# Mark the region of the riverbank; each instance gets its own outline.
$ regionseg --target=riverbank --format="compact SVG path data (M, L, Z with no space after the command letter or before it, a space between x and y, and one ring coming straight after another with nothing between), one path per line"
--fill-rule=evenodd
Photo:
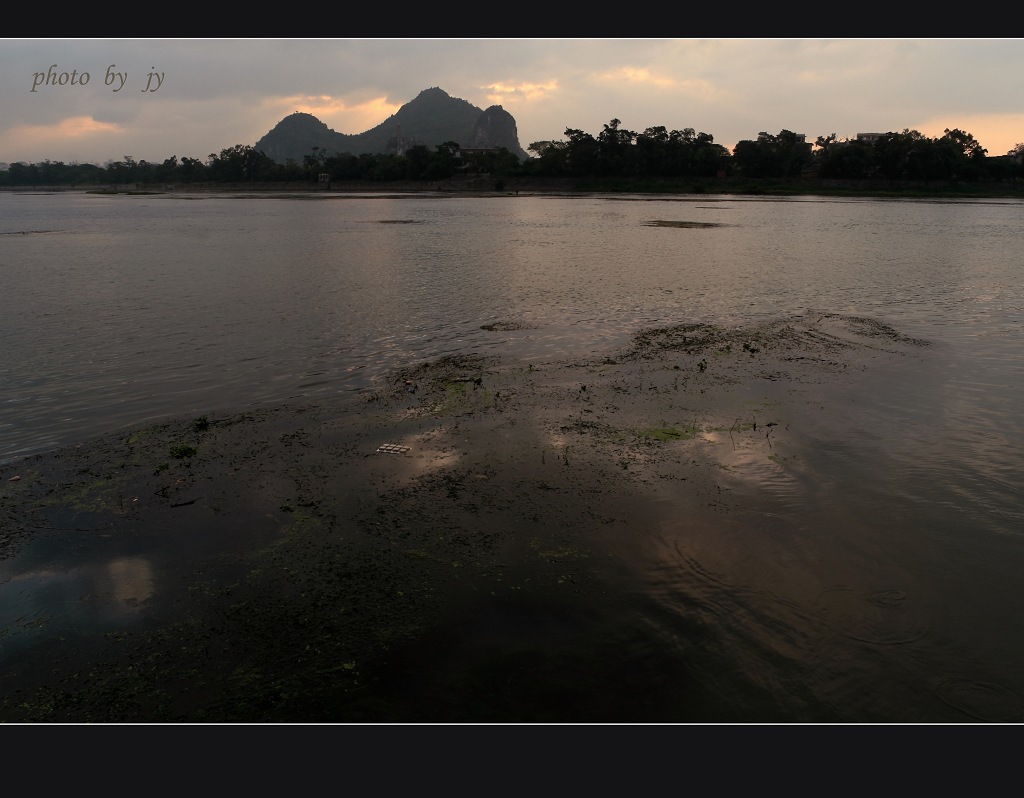
M744 685L734 700L697 679L698 654L665 648L650 625L637 622L638 583L631 569L652 530L681 517L701 529L758 506L748 472L800 470L797 435L808 414L829 413L824 394L849 380L870 379L873 361L915 356L924 345L872 320L824 314L740 329L695 325L640 331L627 349L593 361L524 365L492 358L452 357L398 371L356 400L247 410L221 418L183 418L82 443L0 466L0 598L0 722L653 722L845 720L841 708L782 706L738 670L715 678Z
M471 179L449 179L437 181L336 181L326 184L297 181L271 182L97 185L53 186L0 186L0 192L78 192L100 194L170 194L242 192L275 194L286 193L341 195L352 193L381 193L457 195L473 196L531 194L611 194L620 193L657 195L676 194L686 195L801 196L926 199L1024 199L1024 183L1011 181L994 183L983 182L859 180L828 180L815 178L759 179L732 177L681 179L545 178L484 176Z

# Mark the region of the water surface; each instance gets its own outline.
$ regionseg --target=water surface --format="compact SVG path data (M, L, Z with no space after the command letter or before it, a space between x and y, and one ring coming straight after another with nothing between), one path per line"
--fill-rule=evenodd
M1 193L0 206L0 462L172 416L188 417L358 393L390 370L449 354L495 353L540 365L608 355L640 329L686 323L738 326L779 318L837 314L874 320L923 343L917 358L879 359L864 379L826 381L813 392L819 407L801 414L782 468L776 452L707 445L721 461L724 485L751 500L711 525L695 525L672 513L672 496L654 497L643 541L623 553L641 586L629 608L666 650L687 650L693 674L713 696L717 669L741 675L749 690L717 696L708 717L881 720L931 718L1017 722L1024 713L1024 602L1015 586L1022 562L1024 444L1024 307L1024 204L1014 200L905 201L705 196L519 196L354 195L322 197L194 195L127 196ZM71 571L21 567L10 561L0 585L20 624L33 601L41 614L60 605ZM127 600L145 601L155 578L149 561L121 557L114 568Z

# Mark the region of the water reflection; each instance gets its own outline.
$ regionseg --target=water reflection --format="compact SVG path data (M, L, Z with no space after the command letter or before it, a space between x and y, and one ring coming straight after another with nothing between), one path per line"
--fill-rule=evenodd
M59 236L0 236L0 268L3 272L5 412L0 419L0 459L150 418L357 389L388 368L459 351L502 351L535 361L593 355L623 342L639 327L688 321L744 323L814 308L884 317L906 333L968 346L975 362L1019 356L1006 335L1021 327L1019 275L1012 253L1020 226L1018 206L986 203L921 203L753 200L736 198L546 197L481 198L369 197L332 202L206 197L195 202L150 196L112 204L108 197L68 196L0 196L8 228L63 230ZM518 332L499 335L483 326L512 317L525 323ZM687 223L683 229L647 226L655 207L659 218ZM1018 367L1006 395L1018 398L1024 376ZM413 220L416 224L380 224L389 220Z
M763 394L749 400L724 390L721 418L692 418L697 434L636 489L642 523L609 546L637 576L632 609L667 651L681 652L690 677L718 704L766 717L1015 721L1022 719L1024 598L1017 588L1024 551L1024 415L1019 203L772 202L738 198L662 199L636 198L366 198L336 203L209 198L190 203L141 197L129 203L83 197L0 197L2 225L25 230L61 230L58 235L0 236L0 378L0 460L168 415L198 415L358 390L388 370L448 354L501 353L541 366L615 352L640 328L689 322L739 325L816 311L875 319L930 343L915 357L888 357L892 341L879 331L862 364L850 364L838 353L798 392L764 374ZM0 562L0 646L4 652L64 630L122 628L142 618L157 586L153 564L143 556L70 565L38 565L12 573L14 560ZM408 458L370 460L367 467L412 480L458 467L463 456L430 432L415 431L389 441L413 446ZM552 427L537 432L543 465L576 463L579 432ZM622 467L642 472L654 459L622 446ZM708 466L712 479L695 490L692 463ZM660 411L689 426L688 410L666 403Z
M129 626L142 617L145 604L154 594L154 571L148 559L137 555L65 568L51 567L9 574L7 563L0 571L0 626L7 634L0 642L0 650L28 642L37 637L53 637L69 631L113 629Z

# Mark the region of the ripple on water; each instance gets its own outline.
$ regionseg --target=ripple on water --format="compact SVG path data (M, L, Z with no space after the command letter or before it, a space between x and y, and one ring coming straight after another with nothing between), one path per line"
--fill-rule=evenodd
M913 642L925 636L929 630L929 624L915 604L904 591L893 589L885 589L874 591L862 591L840 586L823 591L817 599L817 611L830 626L846 637L862 642L884 645L903 644Z
M1024 703L1018 695L1008 689L997 684L981 682L965 679L947 679L936 688L936 693L943 702L952 707L975 719L988 722L1012 722L1021 720L1024 715Z

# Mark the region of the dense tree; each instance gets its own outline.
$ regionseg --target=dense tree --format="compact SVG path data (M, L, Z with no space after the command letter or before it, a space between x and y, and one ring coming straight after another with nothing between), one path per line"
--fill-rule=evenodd
M318 180L320 174L324 173L327 168L328 155L327 150L318 146L313 146L312 151L304 156L303 161L303 166L307 179L314 180Z
M525 165L528 172L539 176L558 177L568 174L568 143L564 141L545 141L532 142L527 149L534 154L534 158Z
M201 160L194 158L186 157L181 158L177 171L178 179L184 182L199 182L208 179L207 167Z
M542 176L607 177L651 178L657 177L714 176L725 168L730 157L727 148L714 143L712 135L696 132L691 128L669 131L664 126L650 127L639 134L622 128L620 120L613 118L596 138L579 129L566 128L567 141L541 141L532 143L528 149L537 157L523 168L531 173Z
M438 181L459 175L491 175L499 186L512 176L531 177L618 178L642 179L711 177L735 173L748 178L792 178L811 175L831 179L911 181L1016 181L1024 179L1024 144L1019 144L1006 155L992 158L972 135L960 129L946 129L941 138L929 139L916 130L884 133L876 141L838 140L835 133L817 138L812 146L787 129L774 136L763 131L755 141L740 141L731 153L706 133L655 126L638 133L623 128L620 119L612 118L595 137L582 129L565 128L565 139L532 142L527 149L534 157L522 162L509 150L463 150L457 141L447 141L431 150L420 144L402 154L330 153L314 146L300 164L293 160L280 165L252 146L238 144L209 155L206 161L174 155L155 165L129 155L101 166L47 160L37 164L13 163L0 174L0 186L135 184L173 185L212 182L316 181L325 172L332 181Z
M464 153L463 159L470 173L493 175L499 178L507 178L518 170L520 162L517 156L506 148L502 147L495 149L489 149L485 151Z
M871 177L874 169L873 148L870 143L854 140L855 141L834 142L817 154L818 168L818 177L826 179L844 179L863 180Z
M338 153L327 159L324 165L332 181L345 181L356 180L360 178L359 160L358 157L349 153ZM292 160L293 169L297 169L297 164Z
M220 182L253 182L273 179L277 166L267 155L251 146L238 144L221 151L219 155L211 153L208 163L211 179Z
M986 158L984 164L983 179L1000 182L1015 182L1024 179L1024 161L1011 153L1004 156Z
M125 155L122 161L112 161L107 164L106 170L109 181L113 183L124 184L142 182L143 172L139 167L139 163L130 155Z
M979 160L987 155L987 150L970 134L958 129L945 129L943 138L953 143L959 148L963 155L973 160Z
M589 177L597 174L600 146L597 140L590 134L580 129L567 128L565 132L568 142L565 152L565 167L568 174L578 177Z
M431 159L431 154L425 145L417 145L407 150L404 155L406 164L405 178L413 180L417 180L424 179Z
M596 166L598 173L603 176L633 176L637 173L635 153L633 149L637 134L631 131L620 129L620 119L613 119L607 124L603 125L603 130L597 136L598 148L598 158Z
M829 147L837 141L837 135L833 133L826 136L817 136L814 146L820 150L827 151Z
M801 137L791 131L783 129L777 136L761 131L756 141L746 140L738 142L733 152L734 163L737 169L743 176L755 178L784 178L799 177L803 169L810 164L812 147L804 142Z
M676 170L669 153L669 133L664 126L649 127L635 137L635 159L637 170L640 174L661 174L667 176L675 176Z
M447 141L435 146L435 152L431 156L424 175L424 179L433 181L447 179L454 175L462 163L463 159L460 145L453 141Z
M922 144L924 137L918 131L905 129L900 133L889 131L873 143L872 152L876 175L891 180L907 178L908 173L908 166L913 155Z
M41 185L40 174L40 170L37 165L18 162L10 164L7 174L11 185L21 186L32 185Z

